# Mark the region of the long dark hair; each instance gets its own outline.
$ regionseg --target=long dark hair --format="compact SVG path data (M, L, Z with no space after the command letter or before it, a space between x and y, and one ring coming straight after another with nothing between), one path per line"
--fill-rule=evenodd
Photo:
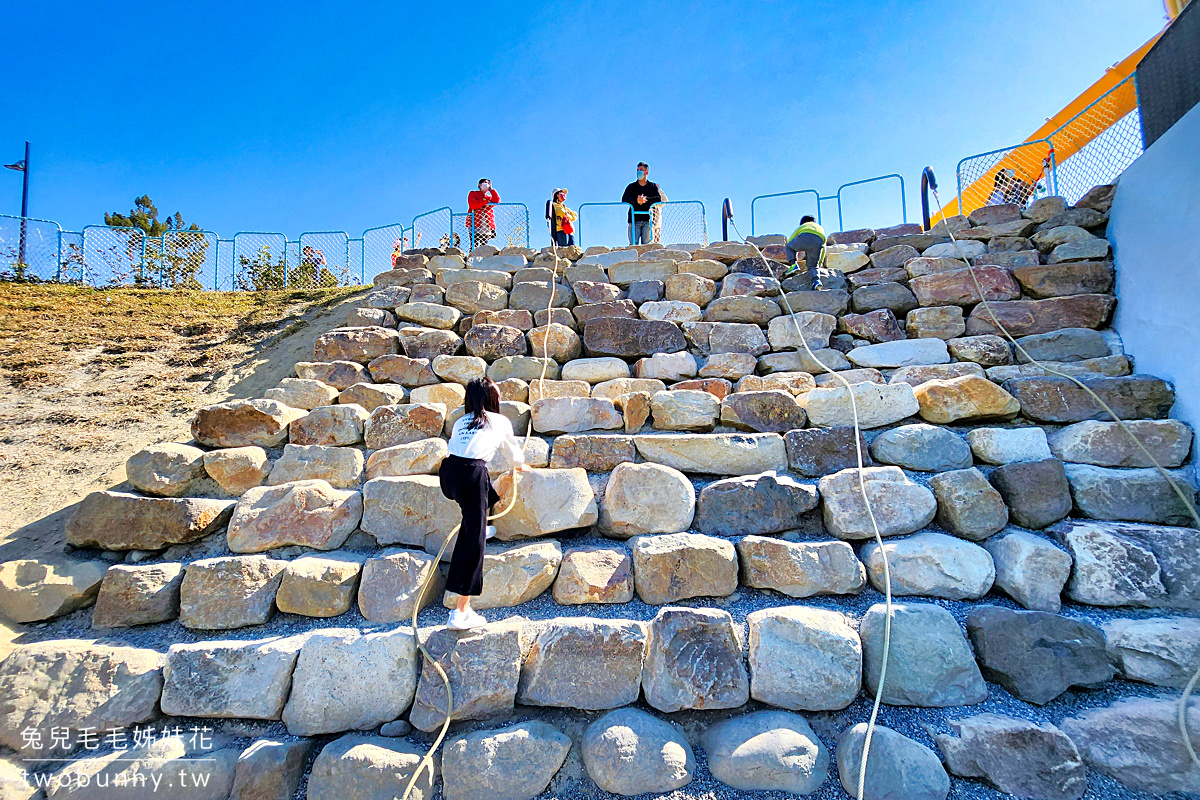
M487 377L472 379L467 385L464 403L466 413L470 418L467 423L467 430L475 430L479 429L487 424L486 410L498 414L500 410L499 390L496 383Z

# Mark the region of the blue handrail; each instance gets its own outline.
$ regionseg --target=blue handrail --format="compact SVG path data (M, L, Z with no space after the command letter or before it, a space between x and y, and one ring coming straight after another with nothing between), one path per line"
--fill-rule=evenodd
M854 186L894 178L900 181L902 221L907 224L906 201L903 177L900 174L892 173L871 178L847 183L839 187L835 195L837 199L839 223L839 229L844 230L843 214L841 198L841 194L844 189Z
M806 189L793 191L767 194L754 197L751 202L751 235L756 235L755 222L755 205L759 200L771 198L806 194L810 193L813 194L817 201L817 219L819 224L821 220L820 201L827 198L822 198L820 194L814 189Z

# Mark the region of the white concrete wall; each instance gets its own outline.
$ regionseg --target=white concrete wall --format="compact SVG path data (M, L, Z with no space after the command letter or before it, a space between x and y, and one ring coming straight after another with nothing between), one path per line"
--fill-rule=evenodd
M1155 375L1173 382L1178 397L1171 415L1195 427L1200 423L1200 106L1196 106L1150 147L1119 179L1107 231L1114 248L1118 301L1114 324L1135 364L1135 372Z

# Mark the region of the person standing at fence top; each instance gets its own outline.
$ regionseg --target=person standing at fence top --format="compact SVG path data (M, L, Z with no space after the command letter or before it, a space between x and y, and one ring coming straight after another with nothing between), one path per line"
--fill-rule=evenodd
M792 267L784 273L783 280L801 273L804 277L804 288L815 290L820 288L818 277L818 267L823 258L826 244L826 235L824 230L811 215L806 215L801 218L799 227L794 231L785 246L786 261ZM800 273L797 261L797 254L804 252L805 262L804 272Z
M555 244L560 247L574 246L574 222L577 218L577 214L566 206L567 189L563 188L554 190L552 204L553 236Z
M440 488L444 496L460 505L462 520L450 562L445 590L458 595L457 606L449 613L448 625L451 629L464 630L484 625L487 620L470 608L470 597L481 595L483 587L483 565L485 542L495 534L495 527L487 525L488 509L501 500L490 480L487 463L501 448L510 462L522 473L531 470L524 460L523 448L516 438L510 421L501 413L498 387L489 377L474 378L467 384L464 402L465 413L454 423L448 444L448 454L442 461L438 471Z
M648 180L648 166L644 161L637 164L637 179L626 187L622 196L621 202L632 205L633 209L629 215L631 245L652 243L653 239L653 227L651 217L651 205L662 201L662 196L657 184Z
M500 203L500 196L492 187L490 181L485 178L481 178L478 183L478 189L468 193L468 203L469 209L472 213L471 224L473 232L473 248L479 247L496 237L496 229L493 205Z

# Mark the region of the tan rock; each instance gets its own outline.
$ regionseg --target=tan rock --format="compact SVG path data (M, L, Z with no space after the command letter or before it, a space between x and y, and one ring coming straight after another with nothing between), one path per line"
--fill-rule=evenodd
M528 396L530 405L543 398L554 397L590 397L591 387L585 380L572 380L568 381L562 380L555 381L549 380L544 381L534 380L529 385Z
M640 599L648 604L659 605L676 602L693 597L725 597L737 591L738 562L733 542L722 538L690 533L672 533L655 535L637 536L631 540L632 557L634 568L635 588Z
M651 410L654 428L662 430L691 431L711 431L715 426L720 414L721 402L709 392L690 390L658 391L651 396Z
M318 380L341 391L352 385L369 379L369 375L363 365L350 361L335 361L331 362L299 362L294 366L297 377L305 379Z
M630 378L617 378L592 385L592 398L614 399L618 396L632 392L645 392L652 395L656 392L666 390L666 385L662 380L656 379Z
M422 548L435 554L452 530L461 523L461 513L457 504L442 495L439 478L435 475L411 475L400 477L380 477L369 480L363 487L363 515L361 525L363 531L372 535L381 544L401 544Z
M161 496L180 497L190 493L198 480L205 476L204 462L205 450L180 443L166 443L148 446L136 453L127 460L125 467L128 480L138 491Z
M274 600L283 572L288 562L261 555L202 558L187 565L181 588L179 621L186 628L211 629L230 629L266 623L275 605Z
M298 445L342 446L356 444L362 441L365 424L370 415L366 408L358 404L339 405L318 407L304 417L293 422L289 427L289 437L292 444ZM403 388L395 387L399 392L399 397L394 402L403 402ZM390 403L393 398L387 398Z
M276 605L281 612L321 618L338 616L350 610L353 605L363 565L366 559L365 554L348 551L338 551L315 555L303 555L287 563L276 597Z
M568 549L565 553L556 579L553 586L553 597L560 605L569 605L589 603L626 603L633 599L634 587L631 556L625 549L618 547L603 547L591 546Z
M209 451L204 454L203 462L206 473L230 495L239 496L249 489L262 484L271 469L266 451L262 447L248 446Z
M841 385L814 389L807 393L805 405L810 423L815 427L829 427L854 425L856 411L860 428L867 429L893 424L918 412L919 406L911 386L904 384L857 383L852 385L849 391Z
M531 353L539 357L552 359L561 365L579 357L582 351L582 342L578 334L571 328L563 324L553 323L547 326L535 327L528 332L528 339Z
M376 450L401 444L405 444L440 435L444 424L446 413L445 406L438 404L406 404L402 405L381 406L374 410L365 425L364 441L368 449Z
M914 393L920 406L920 416L931 423L948 424L963 421L977 422L1012 419L1020 410L1020 403L1006 391L986 378L969 375L947 380L931 380L917 386Z
M288 440L288 424L308 414L305 410L293 408L272 400L235 400L206 407L197 411L191 422L191 434L195 440L206 447L217 448L228 448L252 445L271 447L279 445Z
M790 597L806 597L831 594L857 594L866 583L865 569L848 543L837 541L815 542L792 542L765 536L744 536L737 544L741 567L741 580L744 585L762 589L772 589Z
M239 500L231 518L227 535L228 547L234 552L253 553L288 545L297 545L329 550L339 548L362 519L362 494L358 491L337 489L324 479L310 479L251 489ZM361 471L361 453L354 451L358 456Z
M713 299L716 289L715 281L694 273L681 271L666 278L665 285L665 298L669 301L679 301L692 303L701 308L705 306Z
M169 562L158 564L116 564L108 568L98 594L92 620L93 628L114 628L169 621L179 616L180 590L183 577L183 564Z
M369 621L379 623L410 622L414 608L424 608L439 597L444 589L445 576L438 568L435 556L412 550L384 551L384 553L364 562L358 590L358 604L360 612Z
M520 629L512 625L489 625L463 632L442 628L432 631L425 640L425 646L449 679L453 699L451 720L485 719L508 712L512 712L520 674L521 658ZM428 732L436 731L444 724L448 705L445 682L429 658L423 658L419 682L409 719L415 728Z
M448 453L447 442L440 438L426 438L418 441L386 448L373 452L366 462L365 473L368 480L381 477L398 477L410 475L435 474Z
M490 546L484 555L483 576L483 594L471 598L471 604L474 609L505 608L520 605L537 597L546 591L553 583L563 556L561 547L557 541L537 541L505 548ZM446 592L444 598L445 608L456 607L459 596L452 592Z
M622 463L613 470L606 487L600 509L599 528L608 535L621 538L650 533L670 533L687 530L691 524L695 509L695 489L683 473L671 467L652 463L642 464Z
M274 400L290 407L308 410L333 403L338 397L338 390L317 380L293 378L283 378L278 385L264 392L264 399Z
M379 407L386 405L399 405L405 403L408 394L405 388L398 384L383 383L379 384L367 383L358 383L343 391L339 397L339 404L360 407L369 414Z
M562 380L567 381L581 380L593 385L616 379L626 378L630 377L630 369L628 364L622 359L615 357L590 358L576 359L562 366Z
M106 491L92 493L86 496L66 525L66 542L77 547L96 547L121 550L158 550L169 544L192 542L219 530L228 520L234 506L234 501L196 498L151 498L127 493Z
M487 363L484 359L473 356L442 355L435 356L431 363L431 367L434 373L443 380L465 385L474 379L485 377L487 370Z
M503 475L494 485L501 498L499 508L507 508L515 485L516 499L511 511L496 521L497 538L503 541L541 536L561 531L587 527L597 523L598 513L596 499L583 469L540 469Z
M432 368L432 361L428 358L415 358L404 355L390 354L373 359L368 365L372 380L379 384L394 383L409 387L422 386L438 382L438 377ZM443 354L432 356L436 358Z
M324 480L337 489L356 489L363 481L364 461L362 451L353 448L287 444L280 458L275 461L267 480L268 485L274 486L297 481Z
M321 362L348 361L365 364L378 356L400 352L401 338L395 329L379 327L355 327L335 329L319 336L314 343L314 354L313 361Z
M0 613L16 622L33 622L60 616L93 603L99 590L108 565L101 561L87 561L63 558L49 559L22 559L4 562L0 566Z
M532 404L532 422L535 432L556 434L571 433L593 430L615 430L623 427L623 420L611 399L563 396L542 398Z

